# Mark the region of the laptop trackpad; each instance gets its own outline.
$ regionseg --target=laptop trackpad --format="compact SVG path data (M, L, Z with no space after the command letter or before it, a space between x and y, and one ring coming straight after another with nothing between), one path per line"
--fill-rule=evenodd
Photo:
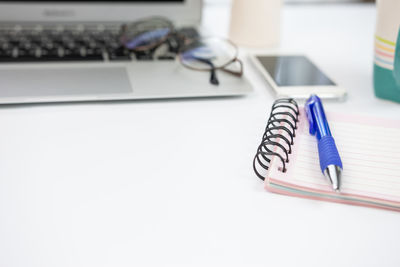
M60 69L36 69L0 70L0 98L15 97L29 97L52 96L72 96L121 94L132 93L131 85L125 67L103 67L101 68L82 68Z

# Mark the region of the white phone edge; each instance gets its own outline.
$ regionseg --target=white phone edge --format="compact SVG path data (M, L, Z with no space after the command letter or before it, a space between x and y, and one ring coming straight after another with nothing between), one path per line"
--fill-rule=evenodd
M276 53L249 53L250 60L258 70L264 78L276 93L277 97L286 97L298 99L306 99L312 94L316 94L323 99L327 99L344 100L347 95L346 89L337 85L325 86L278 86L273 79L266 69L261 64L257 57L262 56L298 56L302 54ZM323 72L328 78L332 80L330 77ZM323 71L316 65L321 72ZM311 60L307 57L311 62Z

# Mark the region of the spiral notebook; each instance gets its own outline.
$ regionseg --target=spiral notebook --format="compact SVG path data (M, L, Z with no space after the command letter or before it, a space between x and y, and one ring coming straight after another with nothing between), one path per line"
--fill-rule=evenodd
M296 102L291 99L279 99L274 104L262 140L253 162L253 166L257 176L264 180L265 189L277 193L314 199L400 211L400 121L394 121L361 116L335 113L327 113L328 120L343 163L343 172L341 189L340 193L333 192L331 185L320 171L316 137L309 134L309 125L303 108L297 106Z

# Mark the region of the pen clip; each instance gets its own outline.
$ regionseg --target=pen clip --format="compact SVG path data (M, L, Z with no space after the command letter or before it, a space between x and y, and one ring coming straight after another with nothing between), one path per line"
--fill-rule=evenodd
M315 101L313 98L313 96L311 96L307 101L305 105L305 109L309 124L309 132L311 135L315 135L316 133L316 126L315 121L312 114L313 112L313 107L315 103Z

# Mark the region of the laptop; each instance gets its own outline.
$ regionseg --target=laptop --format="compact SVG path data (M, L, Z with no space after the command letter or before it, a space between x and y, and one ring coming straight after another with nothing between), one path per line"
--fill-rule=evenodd
M139 1L135 0L115 1L32 1L0 1L0 104L10 104L56 102L146 99L196 97L233 96L246 94L252 91L250 84L243 76L239 78L218 70L219 86L208 83L210 73L190 70L184 67L174 58L168 60L156 58L138 58L121 48L117 40L122 24L153 16L165 16L178 26L198 30L201 22L202 0L155 0ZM80 47L67 55L68 46ZM68 44L63 41L63 36L70 36Z

